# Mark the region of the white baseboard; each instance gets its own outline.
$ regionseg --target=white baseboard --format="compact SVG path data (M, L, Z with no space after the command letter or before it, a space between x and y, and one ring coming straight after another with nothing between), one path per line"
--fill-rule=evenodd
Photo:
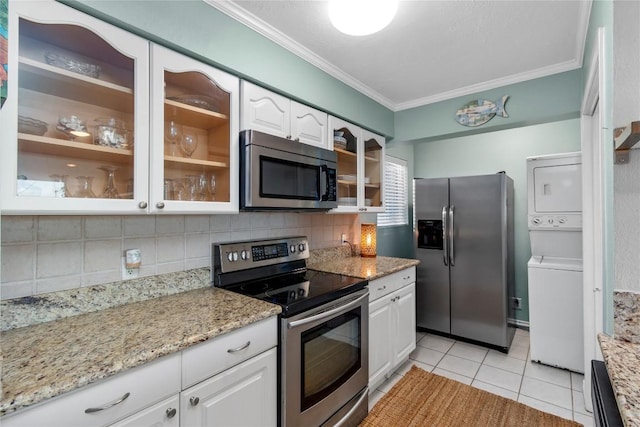
M522 329L529 330L529 322L516 319L508 319L508 323L516 326L517 328Z

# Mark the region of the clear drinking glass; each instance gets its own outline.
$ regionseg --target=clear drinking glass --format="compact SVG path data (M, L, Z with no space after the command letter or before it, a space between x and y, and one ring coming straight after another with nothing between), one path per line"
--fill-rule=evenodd
M76 193L76 197L81 198L95 198L96 196L92 190L92 186L93 176L79 176L75 178L78 180L79 188L78 192Z
M196 149L198 144L197 136L193 133L189 131L185 131L181 140L180 141L180 147L185 155L189 158L192 156Z
M177 145L181 142L182 138L182 126L172 120L165 123L165 139L169 144L169 155L173 156L177 156Z
M57 174L53 174L49 176L53 181L62 184L62 188L56 189L55 192L55 197L73 197L68 187L66 180L69 175Z
M193 175L186 175L184 178L184 196L183 200L187 200L192 201L199 200L199 176Z
M98 169L104 170L107 174L107 178L105 187L101 196L101 198L115 199L119 199L119 194L116 188L115 183L115 171L119 169L114 166L102 166Z
M216 182L216 178L215 174L211 174L209 178L209 194L210 192L209 200L214 201L215 199Z

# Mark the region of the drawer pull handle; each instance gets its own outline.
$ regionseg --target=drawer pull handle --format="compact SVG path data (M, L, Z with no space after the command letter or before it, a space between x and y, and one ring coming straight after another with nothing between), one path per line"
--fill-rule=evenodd
M166 410L166 414L167 418L173 418L175 416L177 412L175 408L169 408Z
M197 406L199 402L199 397L192 396L189 401L192 406Z
M249 347L250 345L250 341L247 341L247 343L239 347L232 349L228 349L227 352L230 353L235 353L243 350Z
M382 290L386 289L386 285L383 286L378 288L378 291L382 291Z
M130 396L130 392L127 392L120 398L112 402L106 404L100 407L90 408L85 409L85 413L90 414L88 413L93 413L102 411L108 409L117 405L123 402Z

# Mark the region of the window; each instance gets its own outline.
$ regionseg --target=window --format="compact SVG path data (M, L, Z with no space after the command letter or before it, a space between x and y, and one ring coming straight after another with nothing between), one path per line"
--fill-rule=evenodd
M384 186L384 200L385 212L378 214L377 224L379 227L405 225L408 225L408 209L407 186L408 176L407 161L389 156L385 156Z

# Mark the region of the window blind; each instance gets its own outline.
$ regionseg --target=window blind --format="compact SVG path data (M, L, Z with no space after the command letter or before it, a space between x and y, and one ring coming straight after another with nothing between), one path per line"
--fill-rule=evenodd
M389 156L385 156L384 189L384 200L385 212L378 214L377 223L379 227L404 225L408 225L408 206L407 189L408 175L407 162L401 159Z

